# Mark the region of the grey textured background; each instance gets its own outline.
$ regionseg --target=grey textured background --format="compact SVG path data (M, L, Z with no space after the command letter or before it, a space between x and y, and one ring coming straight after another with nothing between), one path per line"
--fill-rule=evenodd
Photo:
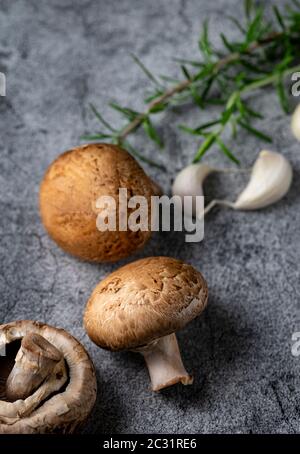
M99 390L97 406L85 430L89 433L102 432L238 433L263 432L299 432L300 411L299 380L300 359L291 356L291 334L300 330L299 308L300 216L300 147L291 136L288 118L282 115L274 94L271 90L253 97L254 104L268 116L261 126L274 137L273 148L284 152L293 164L295 172L293 187L285 200L262 212L246 213L216 210L207 218L205 242L198 244L185 244L181 234L157 234L140 255L171 255L186 260L200 269L210 285L210 300L207 312L178 335L186 367L195 374L195 384L190 387L177 386L158 394L149 392L149 379L141 357L131 353L111 354L92 345L82 327L83 308L94 286L107 273L119 265L94 265L80 262L64 253L48 238L41 224L38 211L39 183L46 168L59 153L77 144L82 133L96 130L98 125L88 110L88 102L93 101L110 121L119 122L119 118L107 106L108 101L114 99L140 109L145 89L150 85L128 54L133 51L156 73L178 74L172 56L194 57L197 50L197 38L202 19L209 17L215 46L220 44L218 36L221 30L232 38L235 32L225 16L228 12L240 19L243 2L235 0L206 1L202 0L51 0L0 0L0 69L7 75L7 98L0 98L0 208L0 253L1 323L28 317L65 328L82 341L90 353L97 369ZM148 167L146 171L159 181L168 192L175 173L191 160L197 144L193 139L177 132L176 123L185 121L194 126L213 115L213 111L202 112L186 104L179 115L170 112L160 120L161 132L168 145L161 158L141 133L133 141L144 154L153 155L169 167L166 174ZM206 192L233 197L243 186L245 177L232 176L210 178ZM262 144L243 133L234 145L245 166L252 163ZM225 164L216 149L210 153L209 160L220 165Z

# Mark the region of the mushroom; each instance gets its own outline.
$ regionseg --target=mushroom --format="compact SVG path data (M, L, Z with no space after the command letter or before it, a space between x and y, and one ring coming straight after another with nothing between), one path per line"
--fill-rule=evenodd
M0 325L0 348L6 347L6 355L0 358L0 434L11 433L31 434L36 433L73 433L81 427L89 415L95 403L97 388L94 367L87 353L82 345L66 331L33 321L24 320Z
M101 347L112 351L129 350L140 352L144 357L149 371L153 391L157 391L180 382L185 385L193 383L193 379L186 371L182 362L175 332L183 327L202 312L207 303L208 293L207 285L201 273L191 266L177 259L166 257L152 257L142 259L121 267L107 277L96 286L87 304L84 316L84 324L88 334L92 341Z
M151 235L150 226L150 199L152 195L156 195L160 190L150 179L132 156L126 151L117 146L101 143L81 146L66 152L59 156L49 167L43 179L40 189L40 212L43 223L51 238L65 251L84 260L100 262L108 262L115 261L133 254L137 250L143 247ZM127 188L127 198L134 196L144 196L148 204L149 229L133 231L119 227L119 188ZM116 230L108 229L100 232L96 224L99 214L108 207L98 207L97 201L102 196L110 196L115 200ZM133 209L127 208L127 216Z

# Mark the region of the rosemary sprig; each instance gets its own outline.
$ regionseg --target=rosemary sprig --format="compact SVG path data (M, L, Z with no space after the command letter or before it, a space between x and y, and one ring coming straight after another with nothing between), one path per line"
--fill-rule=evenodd
M208 22L205 22L198 42L201 59L187 60L177 59L184 77L180 82L167 76L155 77L135 55L133 58L154 86L154 91L145 99L146 107L142 112L114 103L109 104L112 108L118 111L127 122L119 129L109 124L95 108L91 106L93 112L106 131L83 137L87 140L105 140L121 145L140 158L153 165L158 165L137 152L128 141L128 137L142 126L148 137L162 149L163 143L153 123L153 116L187 100L191 100L201 109L213 104L223 105L219 118L196 127L180 125L180 130L202 138L193 162L199 161L213 146L217 146L223 154L237 164L239 160L223 141L222 136L226 128L230 125L234 137L240 127L261 140L272 141L267 135L252 125L252 119L261 119L262 115L249 107L244 95L253 91L272 84L276 89L280 103L284 112L288 112L289 108L284 81L288 75L300 70L298 52L300 41L300 3L296 0L284 8L285 12L283 15L277 6L273 7L274 21L267 20L263 7L255 7L252 0L245 0L245 19L243 25L234 18L230 18L242 35L240 41L229 41L225 35L221 34L224 49L216 51L210 42Z

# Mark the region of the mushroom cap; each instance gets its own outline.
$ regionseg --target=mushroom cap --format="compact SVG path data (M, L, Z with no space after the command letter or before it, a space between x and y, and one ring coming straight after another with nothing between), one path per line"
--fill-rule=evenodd
M72 336L62 329L55 328L48 325L28 320L22 320L0 326L0 347L22 339L26 334L35 333L40 335L52 344L55 348L61 352L67 365L68 379L66 385L43 402L31 413L8 423L2 422L0 413L0 434L11 433L29 434L40 433L73 433L81 427L89 415L95 403L97 390L97 385L94 367L84 347ZM2 357L0 364L0 384L4 382L8 373L6 357ZM5 399L5 392L0 391L0 401ZM18 400L14 404L19 404L23 402Z
M50 166L46 172L40 187L40 212L43 223L51 238L65 251L84 260L100 262L115 261L134 253L137 249L142 248L151 235L150 227L147 231L118 231L118 202L119 188L127 188L129 198L138 195L147 197L148 205L150 210L150 197L156 192L153 183L136 161L128 152L117 146L101 143L81 146L66 152L59 156ZM111 196L116 200L117 216L117 231L98 231L96 224L97 217L102 208L96 208L96 200L102 196ZM132 211L128 208L128 214Z
M207 304L208 292L207 285L201 273L191 266L177 259L166 257L151 257L136 261L120 268L108 276L96 286L87 304L84 317L85 328L91 340L101 347L110 350L136 349L147 345L159 338L172 333L182 328L189 322L201 313Z

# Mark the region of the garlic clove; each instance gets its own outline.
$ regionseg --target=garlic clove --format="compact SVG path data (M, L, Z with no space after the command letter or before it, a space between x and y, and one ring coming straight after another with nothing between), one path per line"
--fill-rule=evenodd
M203 196L203 185L204 181L209 174L215 171L215 169L205 164L199 163L189 165L180 171L176 177L173 184L172 189L172 194L177 195L183 198L185 196ZM196 205L194 199L193 203L193 207L191 215L196 215Z
M272 204L278 201L285 196L289 189L292 181L292 169L288 160L282 155L276 152L262 150L253 167L249 183L233 205L233 209L244 210L253 210L263 208Z
M186 167L179 172L175 179L173 184L172 191L173 195L185 196L186 195L203 195L203 185L205 178L215 170L213 168L205 164L191 164Z
M300 103L296 108L292 116L291 123L291 129L296 139L300 141Z

